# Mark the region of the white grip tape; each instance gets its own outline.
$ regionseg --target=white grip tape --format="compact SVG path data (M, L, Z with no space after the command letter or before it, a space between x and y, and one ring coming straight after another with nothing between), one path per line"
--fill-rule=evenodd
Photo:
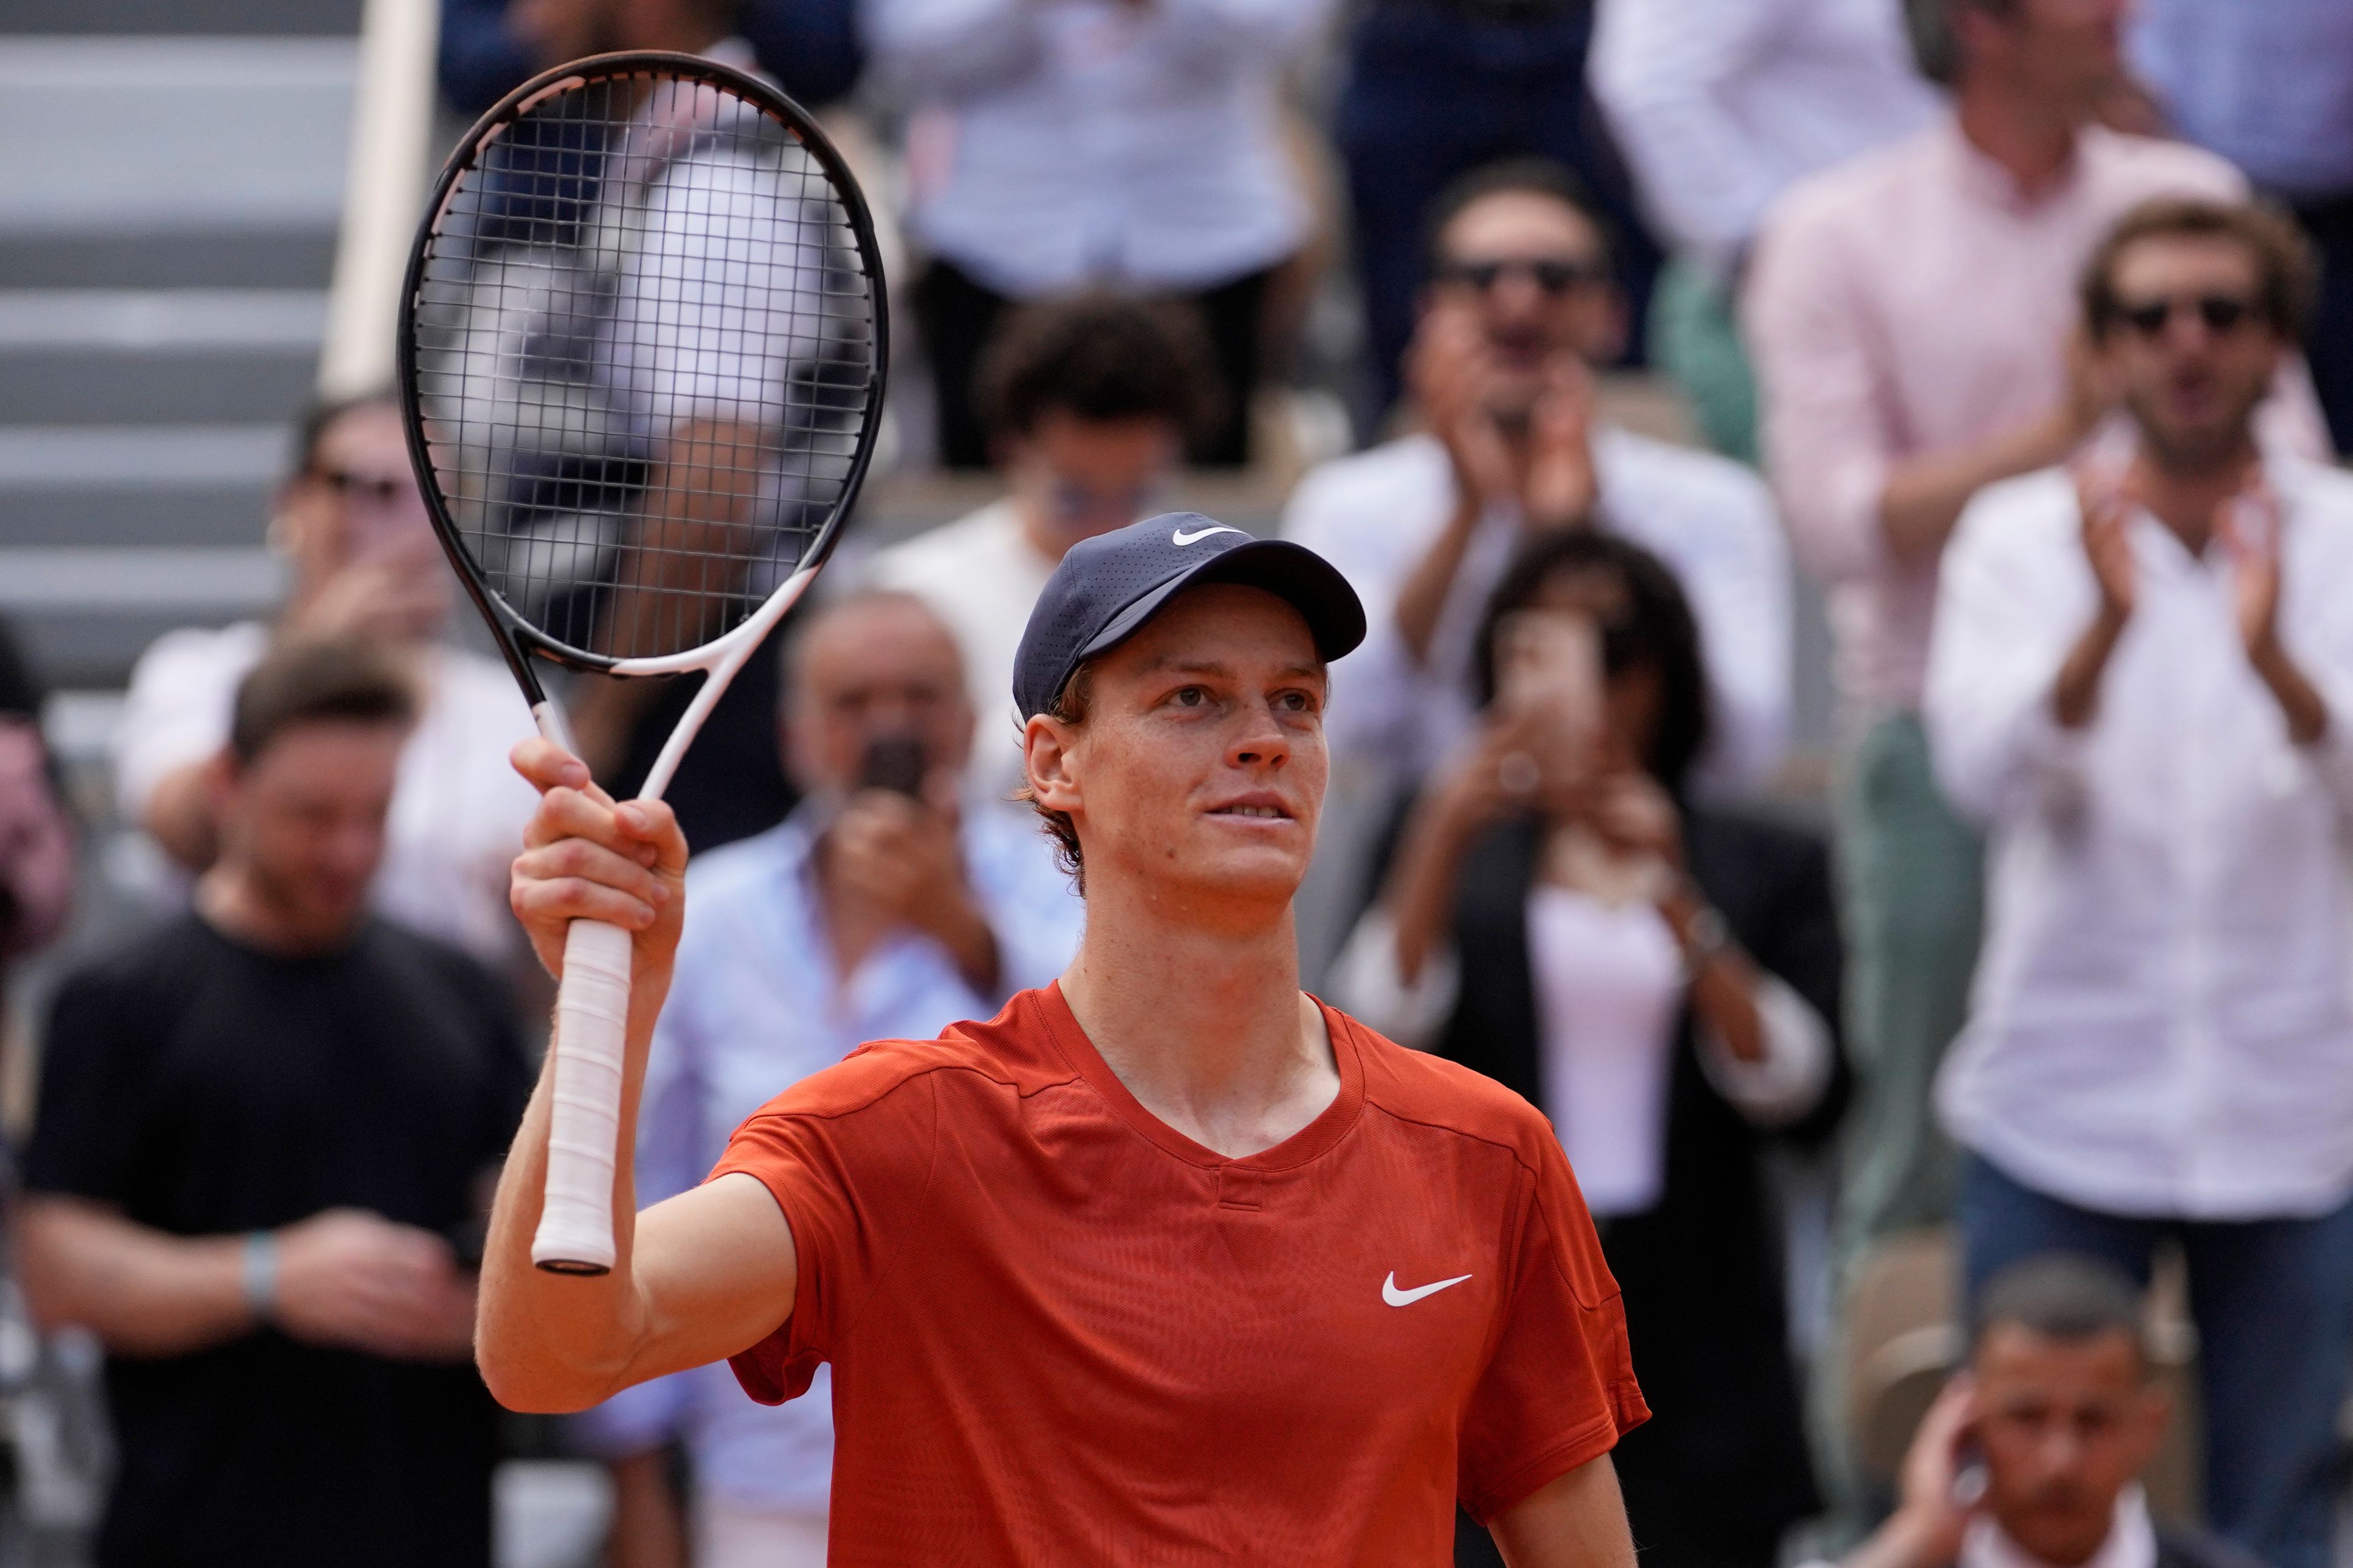
M554 1084L543 1209L531 1251L534 1264L582 1272L609 1270L616 1258L612 1205L618 1141L632 952L631 933L607 922L579 920L569 927L556 1007Z

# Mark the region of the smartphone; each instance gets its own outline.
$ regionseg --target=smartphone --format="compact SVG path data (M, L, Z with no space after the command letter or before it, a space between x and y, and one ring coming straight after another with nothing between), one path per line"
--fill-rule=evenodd
M1590 616L1568 610L1527 610L1507 616L1498 627L1496 657L1497 700L1509 711L1546 710L1576 731L1589 732L1599 728L1604 716L1604 666L1601 628Z
M862 760L859 782L861 788L888 790L921 801L923 797L923 785L930 767L923 741L912 735L883 735L869 742Z

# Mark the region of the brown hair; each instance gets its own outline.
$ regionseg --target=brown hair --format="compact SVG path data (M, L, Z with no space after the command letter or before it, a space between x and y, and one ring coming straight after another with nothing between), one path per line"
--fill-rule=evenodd
M2159 237L2218 237L2240 243L2256 261L2261 276L2257 305L2273 328L2285 339L2300 340L2310 312L2317 276L2310 247L2291 218L2273 205L2258 201L2225 203L2196 198L2163 197L2147 201L2128 211L2107 233L2086 261L2078 292L2086 327L2095 342L2105 337L2122 306L2115 292L2115 273L2123 253L2137 243Z
M346 639L313 639L290 642L272 649L245 678L236 695L228 746L239 767L250 764L272 741L288 730L306 723L335 721L406 726L417 718L417 697L406 672L389 655L368 644Z
M1074 822L1068 813L1050 808L1039 802L1026 779L1012 795L1014 801L1029 803L1039 817L1041 829L1053 844L1056 861L1082 896L1085 890L1083 858ZM1093 663L1081 664L1044 711L1047 716L1073 728L1085 724L1092 698Z
M1060 410L1091 423L1137 418L1163 418L1188 438L1215 423L1220 401L1198 312L1178 302L1141 302L1102 293L1087 293L1027 305L1014 311L994 336L976 376L975 396L995 436L1026 436L1050 412Z

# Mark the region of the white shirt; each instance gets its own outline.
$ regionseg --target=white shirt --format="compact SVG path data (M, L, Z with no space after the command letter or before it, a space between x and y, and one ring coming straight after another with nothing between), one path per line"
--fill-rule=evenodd
M1327 731L1335 756L1369 755L1407 781L1419 780L1472 733L1474 645L1486 604L1523 540L1523 527L1513 512L1493 511L1479 522L1440 615L1426 666L1411 658L1396 626L1396 603L1410 573L1441 533L1456 502L1456 483L1444 448L1435 437L1419 434L1322 465L1303 478L1283 515L1282 535L1317 551L1343 573L1364 601L1369 628L1364 645L1335 666ZM1734 793L1762 782L1778 763L1787 741L1790 702L1790 574L1786 548L1766 487L1750 470L1727 459L1602 425L1591 437L1601 516L1612 531L1659 554L1681 580L1699 627L1715 704L1715 732L1697 782L1718 793Z
M1725 279L1771 201L1794 180L1923 129L1938 112L1939 95L1915 70L1897 0L1601 0L1596 23L1588 79L1636 176L1648 214L1677 247L1694 254L1718 280Z
M878 552L866 565L866 581L874 587L909 593L924 601L950 629L961 651L977 730L968 776L975 789L992 798L1003 799L1025 781L1020 721L1012 696L1013 669L1030 611L1057 565L1029 541L1012 501L1000 500L950 523Z
M1663 1196L1670 1088L1677 1026L1687 998L1682 948L1655 904L1640 899L1614 904L1580 890L1537 882L1527 896L1526 927L1543 1072L1544 1106L1593 1214L1603 1217L1649 1212ZM1834 1064L1829 1028L1815 1009L1778 976L1759 973L1756 999L1763 1027L1765 1056L1746 1063L1704 1023L1696 1032L1699 1060L1712 1085L1751 1122L1784 1126L1819 1104ZM1459 955L1448 945L1431 955L1410 987L1398 973L1395 924L1387 910L1377 908L1360 921L1327 980L1332 998L1352 1015L1408 1048L1430 1049L1454 1008L1461 984Z
M1223 283L1275 264L1303 242L1307 214L1280 135L1277 85L1287 60L1323 24L1330 0L864 0L862 20L873 62L926 103L908 134L913 228L930 247L997 292L1029 299L1093 281L1147 289L1192 289Z
M2353 1190L2353 943L2348 923L2346 816L2353 800L2353 475L2275 457L2269 474L2284 507L2283 641L2329 706L2328 731L2309 750L2293 744L2277 702L2250 667L2233 618L2233 570L2220 545L2195 560L2148 515L2128 524L2138 579L2136 607L2102 677L2094 719L2080 731L2061 731L2049 705L2058 669L2096 608L2072 480L2055 468L1989 488L1966 510L1945 558L1925 706L1939 780L1957 808L1991 831L1987 932L1968 1023L1941 1073L1937 1102L1951 1134L2024 1184L2077 1205L2126 1215L2232 1219L2327 1212Z
M418 721L401 754L374 901L381 912L496 964L512 955L517 934L507 900L509 868L539 797L507 761L512 746L537 732L512 674L496 661L458 649L437 648L426 667L427 688ZM142 822L152 795L166 774L216 754L227 741L237 689L269 647L269 628L249 621L216 630L192 627L168 633L148 647L134 668L117 741L115 779L119 809L127 820Z
M640 1205L656 1203L702 1182L740 1123L777 1094L871 1039L932 1037L956 1020L991 1017L1014 991L1046 985L1066 966L1078 942L1084 911L1029 812L987 802L967 805L959 831L968 882L999 943L1000 980L994 994L976 994L944 949L928 936L905 931L878 945L846 982L837 976L811 866L819 811L807 805L772 830L695 858L675 978L649 1053L638 1128L638 1187ZM588 1414L586 1429L600 1450L623 1455L683 1436L701 1484L721 1502L820 1515L828 1507L834 1436L825 1369L808 1396L769 1407L746 1399L723 1363L635 1386Z

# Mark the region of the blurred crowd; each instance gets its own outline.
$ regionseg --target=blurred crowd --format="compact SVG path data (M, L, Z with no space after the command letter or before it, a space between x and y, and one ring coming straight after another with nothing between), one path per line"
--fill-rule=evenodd
M544 66L607 48L676 48L763 70L826 120L877 200L902 331L889 479L964 469L979 510L912 536L851 544L722 705L671 791L696 853L686 931L637 1127L641 1201L698 1183L745 1114L869 1038L930 1036L1060 972L1085 911L1026 807L1008 686L1029 604L1071 544L1159 511L1208 472L1347 574L1372 630L1333 673L1334 796L1303 931L1312 984L1386 1035L1491 1074L1552 1118L1600 1229L1654 1418L1616 1454L1637 1542L1658 1568L1753 1568L1842 1555L1856 1568L2321 1568L2335 1563L2353 1328L2353 488L2336 458L2353 444L2353 9L2331 0L445 0L441 89L470 115ZM486 1185L529 1087L548 995L505 909L505 867L534 798L504 760L533 722L505 670L452 637L456 605L388 392L309 410L266 524L290 585L269 620L170 632L138 663L113 763L118 808L177 868L152 929L67 977L43 1009L37 1110L17 1157L16 1272L35 1316L102 1342L114 1455L100 1563L489 1563L491 1468L512 1440L466 1361ZM826 1388L770 1409L714 1367L629 1390L556 1439L609 1468L615 1568L821 1563L833 1430ZM0 648L0 963L50 942L68 920L75 835L41 744L35 675ZM582 679L565 696L601 782L633 789L691 691ZM1793 750L1794 647L1817 601L1827 613L1838 713L1823 757ZM1692 416L1683 441L1629 416L1629 384L1671 386ZM1497 1560L1466 1516L1458 1561Z

